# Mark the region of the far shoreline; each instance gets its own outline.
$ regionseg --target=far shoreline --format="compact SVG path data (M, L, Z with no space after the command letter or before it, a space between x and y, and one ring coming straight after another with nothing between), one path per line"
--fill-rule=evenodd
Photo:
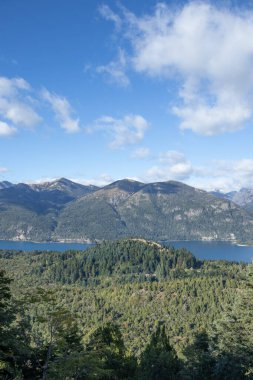
M105 241L119 240L127 238L132 238L130 237L122 237L124 238L116 239L110 239L98 240L98 239L93 241L89 239L85 240L81 239L77 240L71 239L47 240L43 241L30 240L20 239L0 239L0 242L26 243L41 244L81 244L94 245L99 244ZM209 239L191 240L187 239L181 240L177 240L173 239L175 240L153 240L162 244L170 242L172 243L175 242L191 242L214 243L226 243L242 247L252 247L253 245L253 241L251 242L238 242L234 240L221 240ZM151 239L144 239L154 241Z

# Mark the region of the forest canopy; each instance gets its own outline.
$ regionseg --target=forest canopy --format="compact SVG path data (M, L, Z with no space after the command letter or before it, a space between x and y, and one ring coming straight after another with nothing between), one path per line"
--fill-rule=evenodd
M230 379L253 379L253 296L253 266L249 265L219 261L199 261L188 251L165 247L157 243L138 239L125 239L120 241L105 242L86 251L50 252L31 252L1 251L0 256L0 284L0 379L66 379Z

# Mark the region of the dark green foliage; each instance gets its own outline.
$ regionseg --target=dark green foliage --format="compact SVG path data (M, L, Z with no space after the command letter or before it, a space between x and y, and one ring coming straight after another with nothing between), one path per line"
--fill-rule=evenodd
M206 331L202 330L194 335L193 343L186 347L184 351L184 355L186 359L186 362L183 369L181 373L182 378L193 380L200 380L204 379L206 380L213 379L213 377L215 362L212 352L210 348L210 342L209 337Z
M12 298L10 288L11 280L6 275L4 271L0 270L0 379L4 379L6 380L16 378L17 380L25 359L29 358L30 354L29 344L29 340L26 334L27 325L23 320L20 314L22 310L22 305L17 301L14 302Z
M138 371L138 379L143 380L179 380L180 363L175 350L173 349L165 332L165 326L158 326L157 330L152 334L150 342L142 354L141 357L140 367Z
M132 379L134 375L137 366L137 362L132 358L126 356L126 352L125 347L123 340L122 335L118 326L110 323L105 324L107 325L98 328L93 332L91 332L87 346L87 351L96 354L99 360L98 361L103 364L103 368L107 370L109 375L108 378L122 379Z
M11 324L14 318L14 314L10 300L11 297L10 292L10 280L6 277L4 272L0 270L0 376L4 377L8 380L8 376L13 370L14 363L13 362L13 333L11 329Z
M31 282L31 277L40 278L42 283L54 283L59 282L65 284L81 283L86 284L91 283L96 277L106 277L110 276L117 277L119 282L130 282L142 280L156 281L171 277L171 269L181 270L192 268L197 268L201 266L202 262L194 257L191 253L184 249L177 249L164 247L160 244L139 239L127 239L122 241L110 242L105 242L87 250L78 252L72 251L68 251L64 253L54 252L44 253L46 252L22 253L17 254L13 253L0 252L0 259L9 260L12 266L14 260L21 260L26 267L26 272ZM22 264L20 261L19 270Z

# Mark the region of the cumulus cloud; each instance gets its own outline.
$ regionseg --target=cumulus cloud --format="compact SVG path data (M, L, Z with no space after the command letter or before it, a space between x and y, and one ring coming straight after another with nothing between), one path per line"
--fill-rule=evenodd
M0 173L5 173L9 171L8 169L4 167L0 167Z
M109 64L105 65L98 66L96 70L98 73L103 74L107 77L110 82L115 83L123 87L127 87L130 83L130 81L125 72L127 62L126 59L125 52L121 49L119 49L119 52L118 57L115 61L111 61Z
M25 127L32 128L38 124L42 119L36 112L33 108L33 99L28 95L31 90L30 84L22 78L14 78L10 79L5 77L0 77L0 116L3 120L1 121L0 128L0 136L4 136L12 134L16 132L18 127ZM10 125L11 122L14 125Z
M88 128L87 127L87 132L91 133L97 131L102 131L111 136L111 141L109 146L114 149L116 148L120 148L126 145L133 144L140 142L144 137L144 135L149 126L148 122L143 116L139 115L126 115L121 119L117 119L111 116L104 116L98 119Z
M248 106L239 104L234 107L230 104L224 105L219 105L212 107L205 104L198 104L198 105L182 107L173 107L174 113L182 119L180 126L181 129L189 129L196 133L204 135L209 136L220 134L226 132L231 132L239 130L243 127L244 123L250 119L251 115L251 111Z
M125 37L130 41L132 50L129 54L129 61L135 71L154 77L165 78L169 81L176 81L178 90L178 99L170 111L180 118L180 129L189 129L197 133L209 136L226 132L233 132L243 127L247 121L252 120L253 84L252 66L253 62L253 41L249 36L253 35L253 14L252 10L239 11L231 8L222 8L206 2L188 2L183 7L175 9L164 3L158 3L153 14L139 17L124 8L120 19L124 24Z
M190 178L194 173L197 174L197 169L195 169L189 161L188 161L183 153L175 151L168 151L160 154L157 158L157 164L148 169L145 175L145 179L149 181L158 181L177 180L184 181Z
M137 149L132 153L131 157L134 158L139 158L141 159L149 157L151 153L149 148L143 147L141 147Z
M67 133L75 133L80 131L80 124L79 119L72 116L73 115L73 111L71 106L67 99L56 94L48 91L49 90L44 89L41 94L43 99L47 101L51 106L60 125Z
M225 191L229 188L235 189L237 190L243 187L248 187L253 188L253 159L249 158L245 158L238 160L219 160L215 161L213 165L215 169L215 178L214 180L217 185L215 187Z
M146 182L176 180L185 182L192 186L209 191L218 190L225 192L242 189L244 187L253 188L253 158L245 158L237 160L216 160L208 162L200 167L192 164L185 156L182 152L174 151L167 151L159 154L156 158L156 163L145 172L139 179Z
M11 126L4 122L0 121L0 137L4 137L12 135L16 133L17 131L17 129Z
M203 167L201 171L198 171L197 177L193 175L189 180L188 183L196 187L202 188L209 191L214 190L219 190L225 192L233 191L234 190L238 190L244 187L253 188L253 159L249 158L244 158L237 160L217 160L210 162Z
M94 185L100 187L105 186L113 182L114 182L114 180L112 176L106 173L102 173L102 174L95 177L89 179L85 178L75 178L71 179L73 182L80 183L87 186L92 185Z

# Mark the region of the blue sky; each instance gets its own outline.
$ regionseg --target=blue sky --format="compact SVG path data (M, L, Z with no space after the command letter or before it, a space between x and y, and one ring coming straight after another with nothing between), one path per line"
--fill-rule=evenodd
M144 182L178 180L200 188L229 190L253 186L253 154L252 150L253 132L253 39L253 7L250 1L243 2L243 9L237 1L214 2L133 0L112 1L82 0L1 0L0 5L0 180L8 180L12 182L35 182L64 177L86 184L91 183L101 185L123 178L133 178Z

